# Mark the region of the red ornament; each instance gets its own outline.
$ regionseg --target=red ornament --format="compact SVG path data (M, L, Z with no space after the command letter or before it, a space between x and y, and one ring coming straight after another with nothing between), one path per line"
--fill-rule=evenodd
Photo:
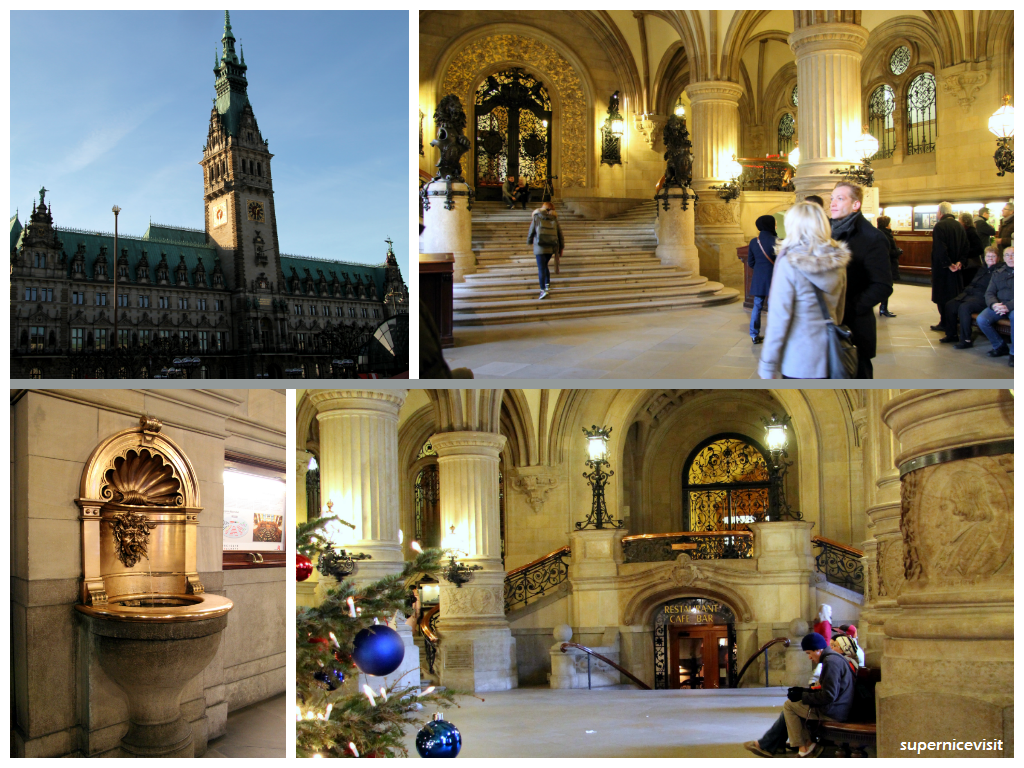
M310 559L300 554L297 554L296 559L296 577L297 581L304 581L309 578L313 570L313 566Z

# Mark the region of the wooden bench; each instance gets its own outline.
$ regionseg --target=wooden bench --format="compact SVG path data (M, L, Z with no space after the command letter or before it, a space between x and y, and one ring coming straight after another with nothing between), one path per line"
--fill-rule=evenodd
M858 669L857 678L858 685L869 687L872 695L870 711L851 713L851 721L842 723L830 721L820 721L818 732L819 741L832 743L836 746L840 757L867 757L866 747L876 747L876 727L874 707L874 687L881 679L881 669L865 668Z
M1005 317L998 320L995 325L996 329L1002 337L1008 340L1011 338L1011 324L1008 317ZM975 328L978 328L977 321L978 313L972 313L972 323Z

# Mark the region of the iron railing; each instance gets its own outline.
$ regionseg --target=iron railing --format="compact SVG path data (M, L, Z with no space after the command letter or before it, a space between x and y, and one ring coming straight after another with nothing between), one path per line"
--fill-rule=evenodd
M521 605L527 605L530 599L539 597L568 579L568 561L570 554L570 546L564 546L532 562L507 572L504 583L504 600L506 613Z
M639 563L671 561L676 559L681 552L685 552L693 559L709 560L718 559L746 559L752 556L753 533L749 531L708 531L704 532L681 532L658 534L646 534L623 537L623 563Z
M818 536L812 538L812 546L820 550L815 557L815 566L817 571L825 575L828 582L841 586L864 595L864 570L861 559L865 553L854 548L826 538Z
M794 191L792 180L795 169L787 161L780 159L758 158L737 158L744 170L739 182L743 190L752 191Z
M776 638L761 646L747 661L735 679L733 687L738 688L741 679L746 671L759 655L764 654L765 674L765 687L769 687L769 665L767 652L770 647L781 642L787 649L791 644L790 638Z
M588 689L591 689L591 677L590 660L591 656L595 657L609 665L638 685L642 689L647 690L651 690L649 686L638 678L610 659L581 644L571 642L561 643L560 649L562 653L566 653L568 649L573 648L583 651L587 654Z

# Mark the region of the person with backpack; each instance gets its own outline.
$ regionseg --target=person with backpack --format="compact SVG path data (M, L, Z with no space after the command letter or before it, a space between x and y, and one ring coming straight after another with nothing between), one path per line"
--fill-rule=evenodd
M783 711L790 745L798 748L799 757L814 757L820 754L820 746L813 741L807 729L807 720L816 720L846 722L853 706L856 675L849 660L829 648L824 636L811 632L802 639L801 646L813 665L822 664L822 673L818 686L809 688L793 687L789 689ZM744 748L760 756L770 757L783 745L779 730L773 726L760 740L745 743Z
M556 259L556 274L558 270L558 259L564 250L564 238L552 202L544 202L541 207L533 212L527 242L532 245L537 262L540 285L540 293L539 300L546 298L550 289L550 273L548 264L553 255Z
M757 218L755 224L759 234L749 242L747 264L753 269L750 287L750 294L753 299L753 304L749 329L752 342L757 345L764 341L760 333L761 323L761 314L769 294L775 261L775 247L777 239L776 222L774 216L764 215Z

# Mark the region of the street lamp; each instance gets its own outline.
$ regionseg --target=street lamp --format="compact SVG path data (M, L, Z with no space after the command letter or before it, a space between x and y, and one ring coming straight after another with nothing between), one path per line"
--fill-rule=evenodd
M770 483L769 496L769 520L802 520L802 514L790 508L786 499L784 483L786 473L792 462L786 461L789 430L791 419L789 415L779 416L773 413L770 419L761 418L765 429L765 442L769 450L770 459L769 468Z
M787 158L790 165L795 169L799 165L800 159L800 151L798 145L798 141L794 141L794 146Z
M868 132L868 126L864 124L862 135L854 143L854 151L860 159L861 166L851 165L845 168L838 168L830 170L831 174L842 175L844 180L853 182L861 186L869 187L873 186L873 169L871 165L871 158L878 152L878 140Z
M676 117L685 118L685 105L683 104L681 96L680 96L677 101L674 108L674 113Z
M1003 104L989 119L988 125L989 129L997 138L997 148L994 157L999 176L1014 172L1014 154L1009 145L1012 140L1014 132L1014 109L1009 104L1009 95L1004 95Z
M117 309L119 304L117 287L118 267L118 216L121 211L120 207L115 204L112 208L115 217L114 238L114 262L113 266L114 270L113 290L114 306L114 344L115 348L119 347L118 326L118 313Z
M601 163L610 165L621 164L621 138L625 131L625 121L619 110L619 91L615 91L610 99L606 118L601 128L602 140Z
M722 167L723 174L730 179L728 183L722 185L709 187L719 191L719 197L727 202L739 197L741 193L739 178L743 173L743 167L736 160L735 154L731 159L723 162Z
M606 472L601 468L609 466L607 445L611 427L598 428L595 424L590 430L582 428L587 440L588 458L585 464L593 471L583 474L593 490L592 509L585 521L576 523L575 530L583 530L592 526L596 529L611 528L619 529L624 527L621 519L616 521L608 514L604 490L608 480L615 472Z

